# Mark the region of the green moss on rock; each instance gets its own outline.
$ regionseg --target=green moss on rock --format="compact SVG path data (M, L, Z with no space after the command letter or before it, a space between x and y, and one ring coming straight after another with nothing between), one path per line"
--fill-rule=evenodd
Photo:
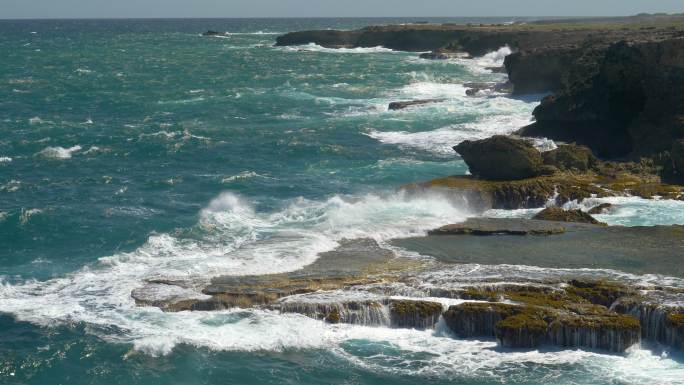
M667 318L666 319L667 325L674 328L678 328L684 330L684 314L668 314Z

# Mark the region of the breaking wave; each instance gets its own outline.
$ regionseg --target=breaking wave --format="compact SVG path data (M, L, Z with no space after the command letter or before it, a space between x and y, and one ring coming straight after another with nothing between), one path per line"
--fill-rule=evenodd
M176 314L164 313L155 308L137 307L130 295L132 290L143 285L146 280L160 278L184 282L188 290L206 284L209 278L222 275L242 275L275 273L295 270L315 261L319 253L335 249L341 239L372 238L382 244L393 238L421 235L431 228L465 218L466 212L440 195L413 197L400 193L351 197L335 196L323 201L295 200L281 210L271 213L259 213L243 197L226 192L213 200L200 212L198 225L177 234L154 234L137 250L101 258L96 263L63 277L45 281L27 281L15 284L4 282L0 285L0 311L14 314L18 319L44 325L59 323L84 322L92 327L93 332L107 340L134 343L140 350L166 354L176 343L187 343L219 349L251 350L313 345L320 346L319 338L310 339L307 330L326 330L315 321L300 317L283 316L268 312L250 312L250 318L217 328L206 324L212 319L224 317L237 312Z
M51 159L57 159L61 160L66 159L70 159L73 154L81 150L83 148L79 145L76 145L69 148L59 147L47 147L34 155L38 156Z

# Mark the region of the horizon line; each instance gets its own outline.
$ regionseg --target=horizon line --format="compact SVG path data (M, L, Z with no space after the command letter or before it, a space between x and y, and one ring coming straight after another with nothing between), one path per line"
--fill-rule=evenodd
M228 16L215 17L217 16L205 17L198 16L186 17L179 16L165 17L59 17L30 17L0 18L0 21L43 21L96 20L195 20L258 19L388 19L411 18L443 19L454 18L542 18L561 18L565 19L580 18L621 18L632 17L642 15L662 15L673 16L684 15L684 13L638 13L640 14L618 15L593 15L589 16L581 15L562 16L558 15L516 15L494 16L392 16L345 16L341 17L335 16L242 16L238 17Z

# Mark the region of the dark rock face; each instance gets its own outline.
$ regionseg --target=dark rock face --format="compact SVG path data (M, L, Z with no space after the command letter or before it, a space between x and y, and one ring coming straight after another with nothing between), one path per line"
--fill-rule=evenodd
M443 102L445 99L423 99L421 100L406 101L398 102L393 102L389 104L389 110L399 110L407 108L413 106L423 105L427 104Z
M664 178L680 184L684 184L684 138L679 140L675 141L670 150L670 154L669 161L665 162L663 173Z
M573 144L569 144L565 145L559 145L556 149L542 153L544 164L553 166L560 170L588 171L595 168L598 164L598 161L590 149L584 146L580 146Z
M667 40L628 43L622 42L610 45L600 56L596 70L574 69L575 73L585 71L584 76L577 76L588 80L569 83L554 97L545 99L534 112L537 122L521 130L521 134L528 136L542 136L561 141L574 141L588 146L599 156L605 158L623 157L628 155L649 156L670 150L674 141L684 136L684 96L680 91L684 86L684 38L675 38Z
M602 224L590 215L580 210L564 210L560 207L552 206L543 210L534 216L534 220L567 222L583 223L594 224Z
M674 167L677 172L684 175L684 139L680 139L675 142L672 147L671 151L671 155Z
M568 64L573 62L578 55L583 51L578 48L559 47L557 48L551 48L517 52L510 55L505 58L504 64L507 70L510 80L514 85L513 93L517 95L549 92L553 92L562 89L568 82Z
M512 86L511 82L497 83L484 83L480 82L478 83L465 83L464 86L466 88L466 95L470 96L474 96L483 91L490 91L506 93L510 93Z
M485 179L494 180L517 180L529 178L540 175L543 162L541 154L527 141L499 135L487 139L475 141L465 141L454 147L468 165L472 174Z

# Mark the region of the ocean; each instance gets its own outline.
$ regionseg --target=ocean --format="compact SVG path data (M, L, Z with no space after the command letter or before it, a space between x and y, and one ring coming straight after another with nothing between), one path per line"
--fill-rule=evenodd
M407 195L398 190L402 185L443 176L467 174L468 168L450 147L464 140L509 133L527 124L542 95L513 98L493 92L467 97L463 83L506 80L486 68L502 65L508 46L479 58L430 61L381 47L331 50L319 46L273 47L277 35L290 31L415 22L503 22L509 19L212 19L206 20L88 20L0 21L0 256L0 384L443 384L671 384L684 383L684 361L678 353L650 346L634 347L622 356L581 350L508 351L487 340L458 340L441 329L424 331L328 324L298 315L251 309L198 312L164 313L155 307L138 307L129 294L146 280L160 278L201 284L216 276L290 272L314 262L320 253L334 250L343 240L369 238L396 253L414 254L389 241L419 236L431 229L478 214L442 195ZM599 220L623 226L684 224L684 202L623 197L602 199L616 206ZM439 97L442 102L391 112L389 102ZM488 213L499 216L531 216L530 210ZM229 31L224 37L202 37L205 30ZM653 279L633 272L632 279ZM533 266L519 267L545 275Z

